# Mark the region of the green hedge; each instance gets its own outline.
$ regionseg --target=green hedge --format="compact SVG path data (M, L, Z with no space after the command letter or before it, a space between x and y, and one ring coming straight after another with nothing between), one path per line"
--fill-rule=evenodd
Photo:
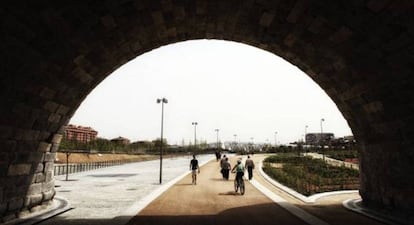
M295 190L304 195L308 196L316 193L339 190L352 189L359 189L359 172L356 170L344 167L335 167L327 164L319 159L313 159L309 157L301 157L291 154L276 154L278 155L268 157L264 161L263 168L264 172L277 181ZM282 164L282 168L276 168L272 166L272 163L278 163Z

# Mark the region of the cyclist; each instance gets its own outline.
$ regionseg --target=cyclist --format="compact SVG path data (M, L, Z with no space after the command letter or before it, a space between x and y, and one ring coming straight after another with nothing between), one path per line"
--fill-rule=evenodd
M239 159L236 164L231 171L234 173L235 172L236 172L236 176L235 180L238 182L243 182L243 178L245 169L244 165L242 163L241 159Z
M196 185L197 175L197 169L199 174L200 172L200 168L198 162L198 160L197 160L195 155L193 155L193 159L190 162L190 169L192 172L192 184Z

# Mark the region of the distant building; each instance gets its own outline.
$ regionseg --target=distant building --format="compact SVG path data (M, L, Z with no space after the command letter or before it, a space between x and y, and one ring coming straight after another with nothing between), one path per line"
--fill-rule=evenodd
M329 142L330 141L334 139L334 134L332 133L307 133L305 139L305 144L309 145L313 145L328 144Z
M70 125L67 125L65 129L64 134L65 139L70 140L86 143L96 139L98 132L93 129L90 127L86 127L73 125L69 124Z
M125 145L130 144L130 140L126 138L120 136L116 138L109 140L112 142L114 142L118 144L123 144Z

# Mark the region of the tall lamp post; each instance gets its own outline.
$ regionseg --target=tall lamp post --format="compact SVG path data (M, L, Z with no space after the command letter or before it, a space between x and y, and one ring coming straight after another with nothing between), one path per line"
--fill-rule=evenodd
M236 150L236 146L238 148L237 138L237 134L232 135L234 136L234 152Z
M165 98L161 98L163 99L157 99L157 104L161 103L162 107L161 120L161 132L160 149L160 167L159 182L161 185L162 181L162 167L163 149L163 129L164 111L164 104L167 104L168 102L169 101Z
M322 148L322 153L323 161L325 161L324 147L323 142L323 128L322 123L325 121L323 117L320 121L321 134L320 135L320 144Z
M196 122L192 122L192 125L194 125L194 146L196 150L197 146L196 139L197 141L196 136L196 126L199 124Z
M219 150L219 129L215 129L215 132L217 132L217 150Z
M274 135L275 147L277 147L277 136L278 132L275 132Z
M308 125L305 126L305 130L304 139L306 145L306 141L307 131Z

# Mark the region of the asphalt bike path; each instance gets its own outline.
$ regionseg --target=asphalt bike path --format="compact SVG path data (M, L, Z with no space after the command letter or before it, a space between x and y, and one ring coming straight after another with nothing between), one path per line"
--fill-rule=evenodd
M230 181L223 180L221 176L219 162L212 161L201 167L201 173L197 175L197 185L191 185L191 174L186 176L153 201L136 216L129 221L128 225L143 224L149 225L156 224L160 225L185 224L209 225L230 223L245 224L259 224L263 225L292 224L298 225L303 224L321 225L350 224L378 225L382 223L345 209L342 205L342 201L348 198L356 198L355 194L338 195L321 198L311 205L303 203L270 184L260 176L257 169L254 170L254 179L250 182L245 180L246 192L243 196L234 191L234 173L230 177ZM264 156L253 157L257 167ZM233 167L238 157L233 157L230 161ZM267 196L255 187L260 187L267 191Z

